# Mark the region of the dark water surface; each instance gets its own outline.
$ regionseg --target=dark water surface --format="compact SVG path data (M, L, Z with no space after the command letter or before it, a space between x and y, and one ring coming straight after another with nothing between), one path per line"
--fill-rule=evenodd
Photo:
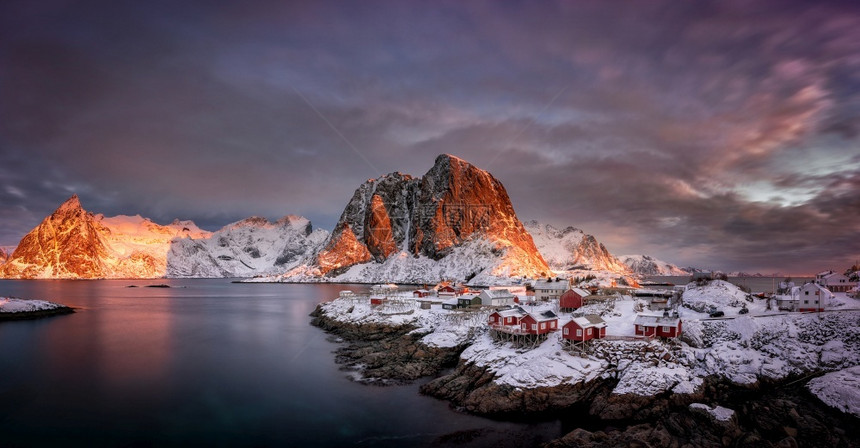
M75 314L30 321L0 322L0 446L438 446L529 446L558 437L573 427L558 420L534 423L500 422L452 411L446 402L418 395L418 384L380 388L353 383L335 364L332 352L338 346L320 329L310 326L308 314L321 302L335 297L340 289L362 290L362 286L266 284L231 284L229 280L182 280L20 281L0 280L0 295L49 300L80 308ZM127 285L170 284L172 288L127 288Z

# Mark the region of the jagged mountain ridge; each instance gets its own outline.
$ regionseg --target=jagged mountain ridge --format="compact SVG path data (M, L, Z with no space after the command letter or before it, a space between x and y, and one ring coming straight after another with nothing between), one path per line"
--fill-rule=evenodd
M83 209L77 195L74 195L24 237L0 269L0 276L10 278L151 278L163 276L166 269L166 259L164 255L171 240L178 236L205 236L210 234L188 221L178 221L166 226L159 225L139 216L119 216L108 218L88 212Z
M555 271L589 270L604 271L622 274L630 274L630 269L616 257L610 253L608 249L593 236L585 233L580 229L570 226L563 229L559 229L551 225L532 220L524 223L525 229L530 233L538 249L551 268Z
M357 188L324 246L310 262L280 277L283 281L353 281L434 282L443 277L476 282L491 282L497 279L512 277L538 277L547 275L549 268L515 213L504 186L489 173L455 156L444 154L437 157L432 168L420 179L397 172L369 180Z
M278 262L288 268L305 255L305 251L317 246L328 234L323 231L312 232L310 222L303 218L290 216L271 224L263 218L250 218L230 225L214 233L200 229L191 221L175 221L168 225L160 225L138 215L106 217L88 212L82 208L78 196L74 195L24 237L5 263L0 266L0 277L11 278L156 278L168 276L229 277L270 273L277 269ZM243 253L257 261L250 269L238 269L237 252ZM208 244L213 237L218 241L231 241L226 252L215 250L217 243ZM196 248L193 252L199 257L170 257L168 253L181 254L189 246ZM208 265L200 261L214 259L218 261ZM212 251L211 256L204 253L208 249ZM226 253L234 254L228 261ZM271 266L265 266L271 260Z
M195 239L185 238L174 240L167 254L167 276L184 278L247 277L258 275L273 275L292 268L319 247L328 235L327 231L319 229L314 230L310 221L303 217L288 215L274 222L261 217L252 217L230 224L215 232L208 238Z
M693 271L689 268L681 268L675 265L655 258L647 255L623 255L619 257L635 274L658 276L682 276L690 274Z

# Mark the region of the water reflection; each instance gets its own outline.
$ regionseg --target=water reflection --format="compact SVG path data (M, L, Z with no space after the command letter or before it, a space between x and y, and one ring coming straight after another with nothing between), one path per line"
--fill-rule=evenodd
M343 285L235 285L226 280L171 280L171 288L146 288L147 281L0 281L0 295L47 299L82 308L77 314L34 321L0 323L0 445L49 446L186 445L241 446L245 445L390 446L434 444L439 436L458 431L482 430L473 447L492 442L500 446L517 446L560 436L560 422L525 424L498 422L452 412L447 403L418 395L417 385L381 388L369 387L350 382L334 362L332 352L336 347L321 330L310 326L308 315L319 302L335 297Z

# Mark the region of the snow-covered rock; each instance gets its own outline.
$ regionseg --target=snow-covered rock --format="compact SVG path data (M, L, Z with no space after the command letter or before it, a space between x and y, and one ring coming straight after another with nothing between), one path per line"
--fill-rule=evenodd
M852 415L856 417L860 417L860 366L855 366L838 371L828 373L812 380L807 384L807 388L824 403L841 411Z
M328 232L319 229L313 230L311 223L306 218L289 215L275 222L259 217L253 217L228 225L205 238L184 238L174 240L167 255L167 267L166 276L171 277L196 277L200 278L235 277L249 277L257 275L271 275L293 268L314 252L328 236Z
M689 271L675 265L647 255L622 255L617 257L636 274L654 276L681 276L690 275Z
M47 301L39 300L28 300L16 298L4 297L0 297L0 314L29 313L41 311L49 311L67 307L63 305Z

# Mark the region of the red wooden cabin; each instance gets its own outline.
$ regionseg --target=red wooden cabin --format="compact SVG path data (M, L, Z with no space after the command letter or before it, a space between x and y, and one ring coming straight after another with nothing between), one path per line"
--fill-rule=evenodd
M567 309L571 310L581 308L585 303L585 298L591 294L587 291L579 288L572 288L564 292L560 297L560 309Z
M634 322L635 328L635 334L640 336L672 338L680 336L682 329L682 322L680 318L676 316L660 316L638 315Z
M547 311L538 315L532 314L528 314L520 320L520 327L522 332L526 334L539 335L547 334L557 330L558 326L558 317L551 311Z
M607 324L599 315L588 315L575 318L563 326L562 338L578 342L582 342L594 339L605 338Z

